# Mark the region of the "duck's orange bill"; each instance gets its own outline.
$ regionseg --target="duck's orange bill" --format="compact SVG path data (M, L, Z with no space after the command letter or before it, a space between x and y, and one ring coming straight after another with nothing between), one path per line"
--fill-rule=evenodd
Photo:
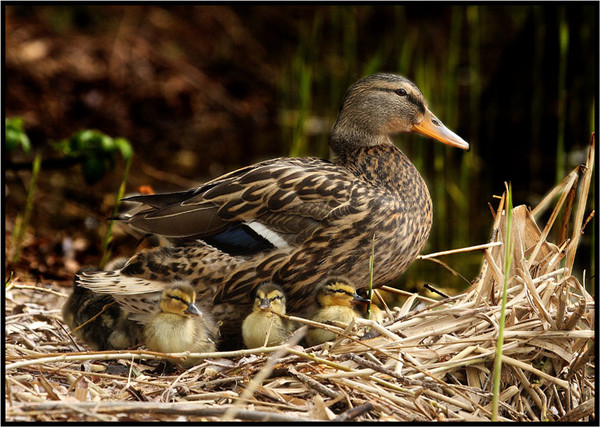
M459 136L450 130L427 108L423 119L420 123L413 125L413 131L420 134L433 138L443 143L451 146L460 148L465 150L469 150L469 144Z

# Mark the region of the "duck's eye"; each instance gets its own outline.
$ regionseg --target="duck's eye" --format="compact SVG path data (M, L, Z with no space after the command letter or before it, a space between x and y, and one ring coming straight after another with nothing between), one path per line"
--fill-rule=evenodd
M401 96L405 96L407 95L407 91L405 89L401 88L399 89L398 89L394 91L397 95Z

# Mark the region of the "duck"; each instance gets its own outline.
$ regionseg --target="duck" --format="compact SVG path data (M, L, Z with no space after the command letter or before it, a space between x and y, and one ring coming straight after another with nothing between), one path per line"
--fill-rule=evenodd
M143 327L138 323L129 319L127 314L111 295L95 293L81 286L75 281L72 291L61 309L63 321L71 330L71 335L85 343L93 350L116 350L132 348L141 344ZM120 257L113 260L105 265L108 270L121 268L125 265L127 258Z
M369 300L357 294L356 289L352 283L346 278L342 277L332 277L325 280L317 289L315 295L316 308L313 315L311 316L311 320L322 323L334 324L334 326L345 327L355 318L362 317L361 313L354 306L370 301ZM319 328L312 328L307 331L305 339L307 345L311 347L329 341L336 339L338 335L332 332Z
M160 310L145 323L143 331L144 344L148 350L165 353L174 353L187 352L196 353L215 352L217 348L216 344L218 333L217 326L210 315L206 311L201 311L196 304L196 293L194 287L185 282L174 284L162 292L159 306ZM190 367L199 362L199 358L189 358L180 364L184 367Z
M286 314L286 298L284 290L279 286L271 282L267 282L260 285L256 291L252 312L245 318L242 324L242 333L244 345L248 348L255 348L265 346L273 346L281 344L290 336L293 331L293 324L281 316Z
M180 192L130 196L124 200L138 205L114 218L139 231L168 239L169 245L141 250L134 254L123 268L113 271L81 272L75 279L81 286L94 292L111 294L125 309L133 312L151 311L166 286L174 280L186 280L194 286L200 299L211 302L215 317L222 321L224 331L239 331L245 312L251 308L253 291L263 282L270 281L281 285L287 296L288 311L293 315L311 303L315 284L330 276L344 276L356 283L368 283L371 251L374 244L374 262L373 287L377 288L398 278L417 256L427 241L432 223L432 203L426 183L410 160L392 141L391 136L400 133L417 133L457 148L468 150L469 144L446 126L432 113L422 92L408 78L395 74L379 73L362 78L350 87L344 98L329 137L330 159L310 157L283 157L267 160L232 171L194 188Z

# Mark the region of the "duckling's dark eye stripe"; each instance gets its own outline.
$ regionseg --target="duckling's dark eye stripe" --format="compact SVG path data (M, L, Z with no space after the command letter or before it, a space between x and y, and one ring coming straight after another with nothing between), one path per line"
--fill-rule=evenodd
M281 300L282 298L282 296L278 295L270 298L265 298L261 299L271 304L270 303L276 300Z
M180 301L185 304L187 304L189 303L182 298L177 296L169 295L170 298Z
M353 296L353 293L351 293L345 290L341 289L337 289L332 291L338 293L343 293L350 296Z

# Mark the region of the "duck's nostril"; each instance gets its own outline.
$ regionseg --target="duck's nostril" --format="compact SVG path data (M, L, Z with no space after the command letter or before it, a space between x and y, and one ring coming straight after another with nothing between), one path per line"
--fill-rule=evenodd
M441 124L440 122L436 120L432 120L432 123L437 126L440 126Z

